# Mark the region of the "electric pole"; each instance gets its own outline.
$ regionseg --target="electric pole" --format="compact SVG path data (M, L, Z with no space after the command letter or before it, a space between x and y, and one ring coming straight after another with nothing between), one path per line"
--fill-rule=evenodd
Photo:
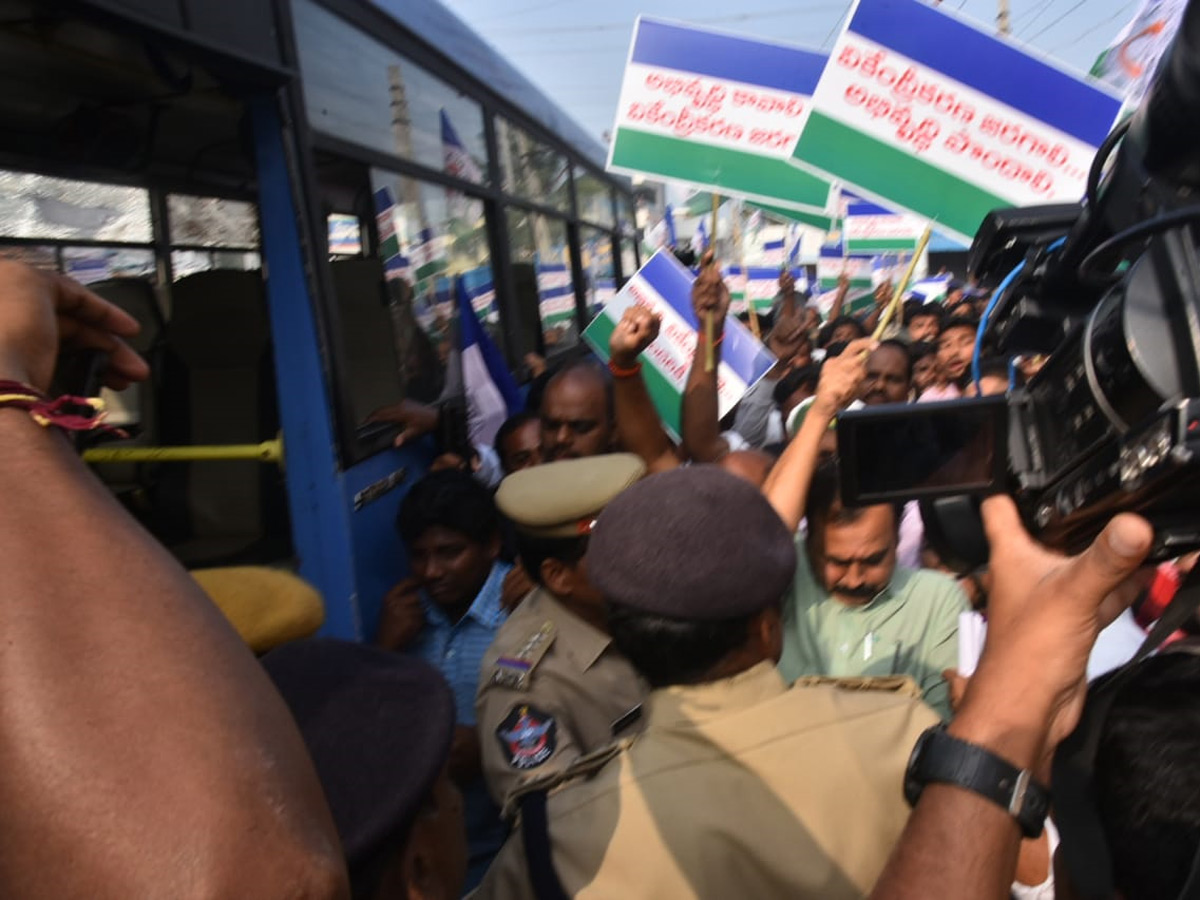
M1010 33L1010 15L1009 0L998 0L997 19L997 26L998 34L1002 36L1008 36Z

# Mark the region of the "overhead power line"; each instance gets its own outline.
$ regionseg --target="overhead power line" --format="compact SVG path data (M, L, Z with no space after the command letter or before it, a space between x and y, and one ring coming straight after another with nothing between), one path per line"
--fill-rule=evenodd
M795 5L756 12L749 12L723 16L689 18L689 24L727 24L753 21L757 19L822 12L842 7L842 3L828 3L799 9ZM542 28L526 28L490 29L488 34L503 35L508 37L527 36L537 36L553 34L590 33L598 31L631 30L633 23L631 19L618 22L595 23L588 25L554 26Z
M1027 36L1039 18L1054 6L1057 0L1049 0L1040 5L1029 18L1021 23L1021 31L1019 37Z
M1070 47L1104 27L1119 19L1125 15L1137 5L1138 0L1134 0L1122 7L1109 17L1091 27L1062 44L1050 52L1056 54Z
M1036 33L1027 39L1031 42L1047 32L1084 6L1087 0L1080 0L1076 4L1071 7L1062 15Z

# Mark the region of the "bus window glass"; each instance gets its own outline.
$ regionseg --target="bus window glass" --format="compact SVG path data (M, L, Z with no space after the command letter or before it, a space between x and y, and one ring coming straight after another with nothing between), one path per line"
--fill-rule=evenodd
M622 279L627 280L633 276L638 270L636 244L634 240L627 238L622 238L620 242L621 248L621 267Z
M631 238L636 237L636 226L634 214L629 200L626 195L617 192L617 227L622 237Z
M151 239L151 218L148 192L143 189L87 182L0 170L0 237L92 240L137 243L149 243Z
M177 281L185 277L201 272L216 270L254 271L261 269L261 259L258 252L230 250L173 250L171 255L173 279Z
M496 117L497 144L500 160L503 190L512 195L537 202L564 212L570 213L570 186L569 167L566 157L531 136L523 129L511 123L503 117Z
M611 228L614 226L613 199L611 189L599 178L583 167L576 166L574 177L579 218Z
M486 184L488 167L483 114L478 103L310 0L298 0L292 5L308 116L311 126L332 136L428 166L475 184Z
M429 403L459 390L457 344L460 291L497 344L502 347L483 202L455 191L373 167L368 175L375 206L378 247L370 258L337 258L331 263L352 413L356 423L362 426L373 411L407 397Z
M550 355L574 345L579 341L574 284L567 242L567 230L565 222L534 212L513 208L506 211L517 304L524 322L539 322L546 354Z
M615 294L616 288L612 237L610 233L589 227L580 227L580 234L582 263L586 288L587 308L587 316L589 320L600 312Z
M142 278L153 284L158 280L153 250L98 247L67 247L62 249L62 272L79 282L87 284L112 278Z
M0 260L6 260L18 262L47 271L58 271L58 266L56 250L53 246L21 245L4 246L0 245Z
M260 242L256 208L250 203L222 198L169 194L167 200L171 242L173 246L256 248Z

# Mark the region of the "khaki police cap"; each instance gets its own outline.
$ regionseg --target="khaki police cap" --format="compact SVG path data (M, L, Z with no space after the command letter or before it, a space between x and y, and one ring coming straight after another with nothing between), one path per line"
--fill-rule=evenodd
M647 471L643 462L637 455L620 453L554 462L518 471L502 481L495 495L497 507L523 533L533 537L568 538L589 534L597 516L611 500L640 479Z

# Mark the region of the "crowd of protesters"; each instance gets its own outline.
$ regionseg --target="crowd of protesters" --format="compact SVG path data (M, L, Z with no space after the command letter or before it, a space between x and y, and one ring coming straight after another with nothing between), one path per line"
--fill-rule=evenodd
M851 405L902 404L1009 390L1037 367L984 357L978 381L971 372L983 295L955 289L941 305L910 301L892 335L873 339L889 291L862 318L842 314L843 291L824 325L787 277L763 335L778 363L725 420L718 415L717 380L730 295L710 262L692 289L700 329L675 442L659 420L638 359L659 332L654 314L631 308L612 333L609 366L578 360L544 377L529 411L507 421L490 449L504 474L499 483L477 459L444 458L402 500L396 530L411 576L387 593L374 646L326 640L292 641L256 660L193 580L119 508L60 437L16 403L0 400L5 465L0 468L5 697L0 710L1 892L6 896L460 897L816 897L1068 897L1076 869L1055 879L1047 791L1057 792L1055 752L1083 717L1099 720L1089 782L1116 889L1128 900L1189 895L1198 880L1200 835L1200 659L1178 651L1142 663L1097 702L1084 675L1096 636L1138 597L1152 530L1139 517L1118 515L1081 556L1057 556L1027 535L1012 500L992 496L981 505L992 557L985 571L955 571L942 563L914 506L847 506L839 493L836 417ZM145 377L145 366L122 342L137 329L129 318L69 280L5 263L0 266L0 376L10 397L47 390L58 344L105 348L113 386ZM1006 806L984 790L932 776L905 799L906 766L917 742L950 740L1018 773L1022 791ZM988 612L988 643L970 681L956 674L959 615L974 608ZM404 442L436 428L437 412L407 403L379 414L401 425Z

